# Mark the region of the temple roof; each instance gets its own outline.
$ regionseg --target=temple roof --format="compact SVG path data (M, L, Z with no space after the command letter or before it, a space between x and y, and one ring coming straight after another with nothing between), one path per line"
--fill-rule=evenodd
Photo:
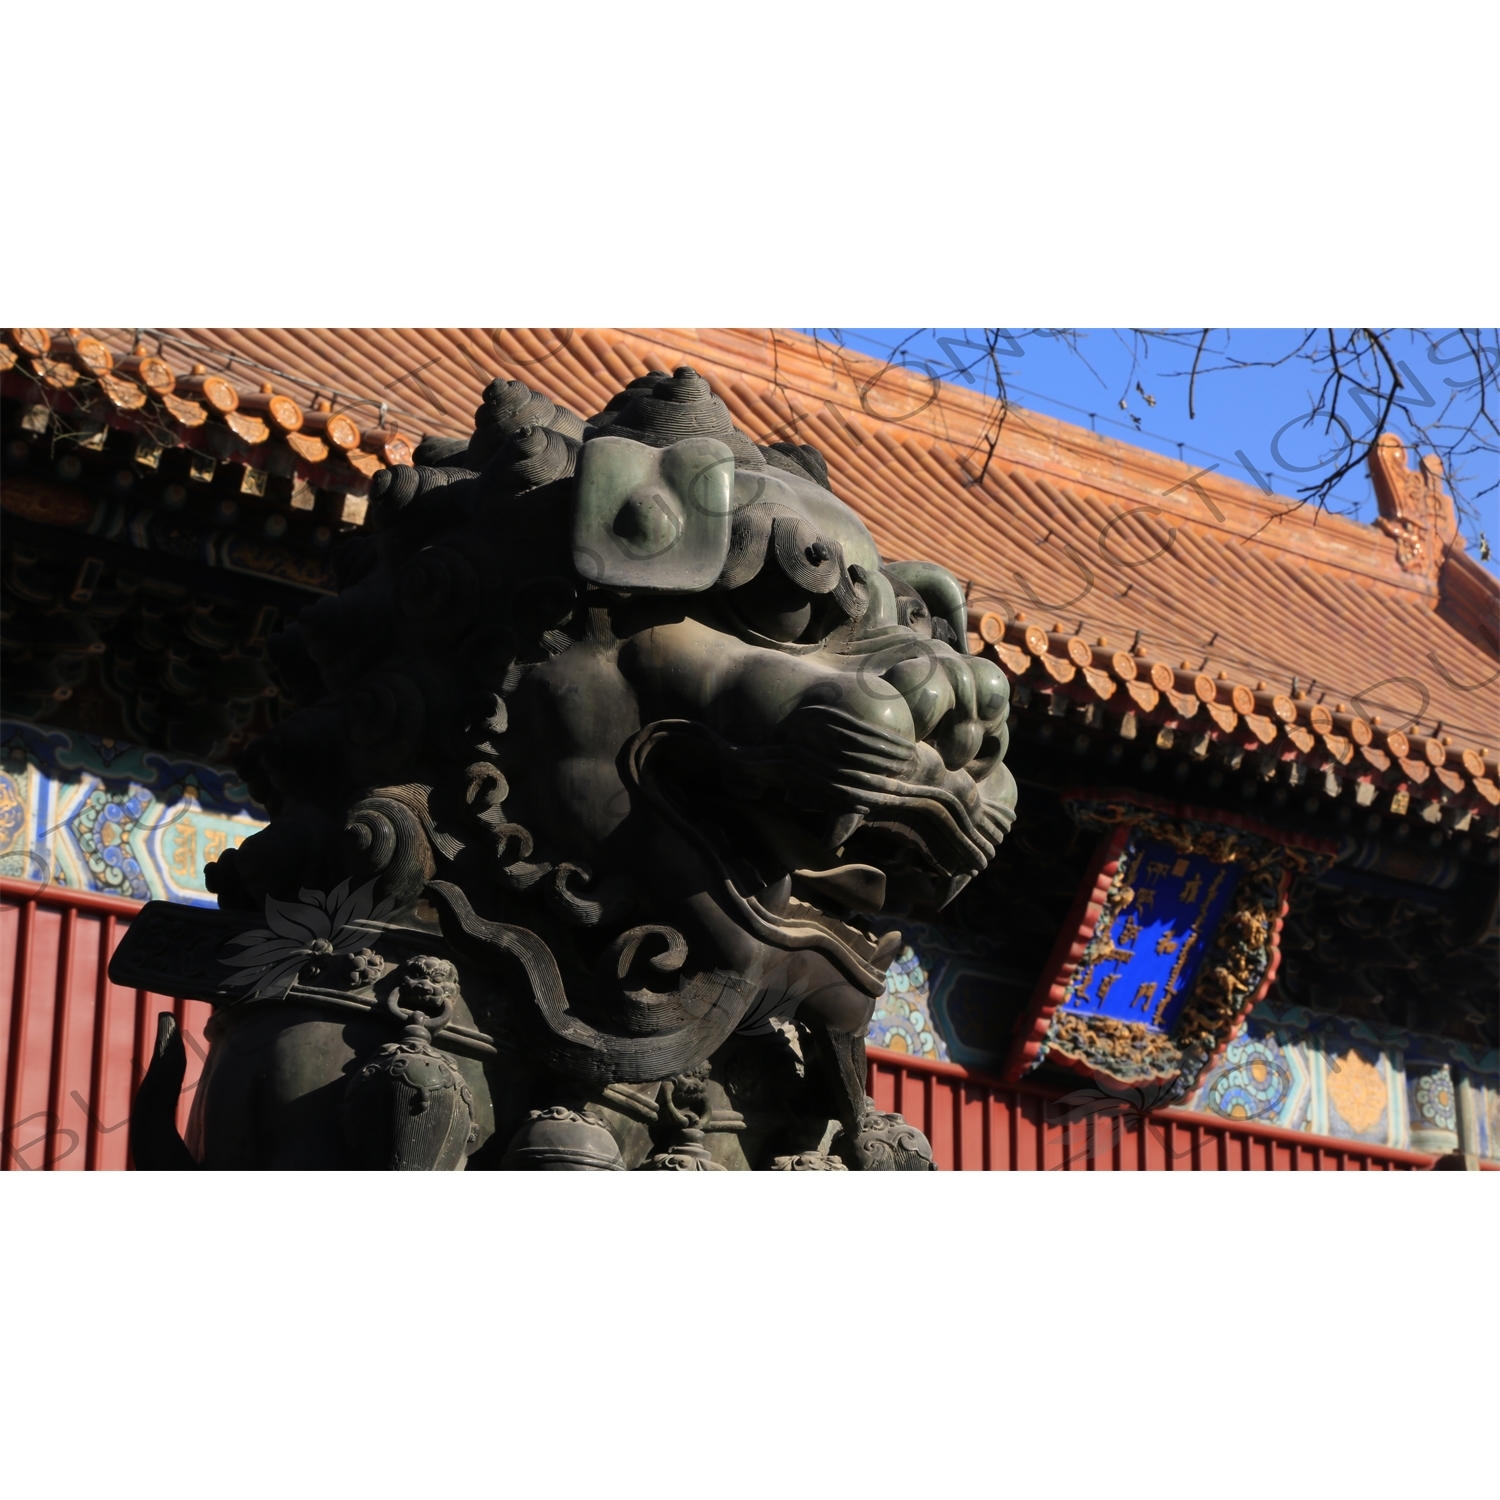
M757 442L814 443L827 457L833 489L862 515L887 558L920 556L942 562L968 586L974 642L1038 693L1270 753L1488 818L1495 815L1500 712L1496 580L1469 557L1433 459L1414 467L1392 438L1372 463L1381 519L1368 526L1014 406L998 421L993 399L781 330L303 330L176 329L88 331L110 351L111 366L62 329L42 356L12 332L5 395L62 412L72 407L116 429L143 430L242 467L244 504L295 516L300 508L345 531L363 524L362 490L385 463L406 463L420 436L467 434L483 386L496 375L522 380L586 418L647 369L693 365ZM9 482L5 507L40 520L46 496ZM135 347L166 364L176 389L156 392ZM215 374L236 390L237 410L205 384Z

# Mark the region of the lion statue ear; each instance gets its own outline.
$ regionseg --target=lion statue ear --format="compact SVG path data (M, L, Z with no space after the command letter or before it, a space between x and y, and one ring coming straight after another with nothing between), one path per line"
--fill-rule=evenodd
M572 546L575 569L585 581L606 587L653 592L699 592L713 586L724 566L729 548L735 466L730 446L712 437L690 437L666 447L654 447L622 437L598 436L582 445L574 491Z

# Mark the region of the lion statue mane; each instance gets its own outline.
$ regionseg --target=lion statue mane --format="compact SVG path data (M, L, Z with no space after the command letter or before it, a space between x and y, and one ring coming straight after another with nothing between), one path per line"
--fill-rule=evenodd
M469 439L425 439L410 466L382 470L371 487L367 529L336 552L337 589L271 643L291 713L242 757L239 768L271 822L206 871L219 912L148 905L116 957L117 978L213 1002L209 1052L185 1144L173 1126L183 1046L166 1016L131 1126L139 1166L599 1169L929 1169L932 1154L920 1133L866 1098L864 1036L901 936L876 920L889 902L942 906L989 863L1013 819L1017 788L1006 766L1007 679L969 651L963 587L934 563L883 563L867 527L832 492L823 455L810 446L754 444L694 369L640 377L586 421L516 380L488 386Z

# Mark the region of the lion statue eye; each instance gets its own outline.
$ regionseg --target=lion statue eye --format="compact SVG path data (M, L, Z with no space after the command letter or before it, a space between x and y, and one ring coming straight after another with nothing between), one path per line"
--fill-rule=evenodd
M897 621L912 630L920 636L929 637L934 634L934 620L924 602L920 598L909 596L898 596L897 605Z

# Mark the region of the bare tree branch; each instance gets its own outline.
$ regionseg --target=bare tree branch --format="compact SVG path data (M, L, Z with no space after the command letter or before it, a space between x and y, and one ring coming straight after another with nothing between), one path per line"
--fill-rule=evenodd
M1189 378L1188 401L1189 420L1195 420L1195 386L1199 364L1211 330L1204 327L1197 346Z

